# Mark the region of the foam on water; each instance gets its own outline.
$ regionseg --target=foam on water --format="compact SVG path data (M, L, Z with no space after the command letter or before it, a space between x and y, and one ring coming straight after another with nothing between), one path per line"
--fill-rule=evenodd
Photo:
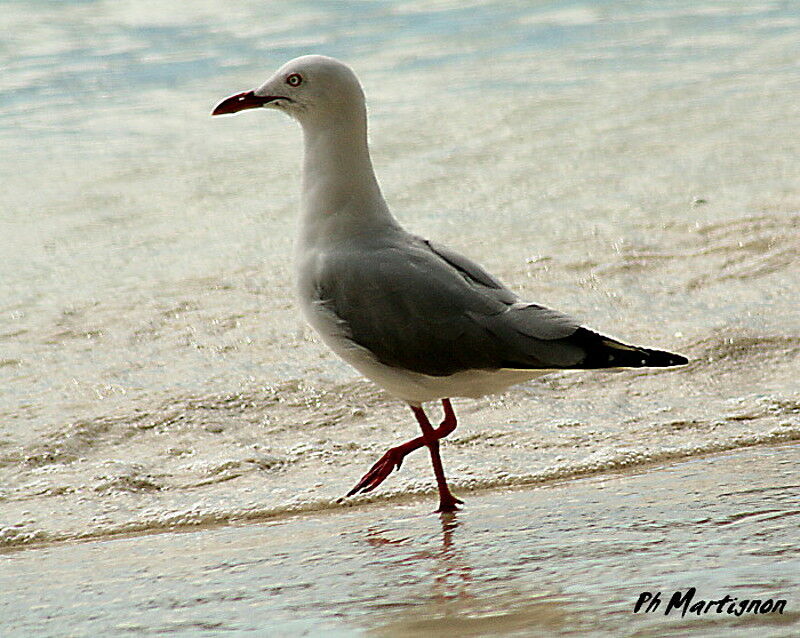
M374 162L388 200L403 224L481 261L526 298L567 311L599 330L638 344L677 350L692 360L683 370L556 373L497 397L455 403L462 422L443 447L446 470L460 490L539 483L636 465L800 438L800 314L798 138L796 31L800 18L788 4L698 3L533 6L491 3L373 3L363 16L336 4L318 10L285 2L279 10L253 1L221 15L215 2L202 3L189 14L156 4L116 7L92 3L7 7L15 44L0 51L9 80L0 91L3 189L0 243L0 546L6 546L280 516L296 511L342 507L339 499L386 448L417 434L409 412L335 359L301 323L292 299L290 256L299 189L300 135L294 124L270 112L213 120L207 114L218 98L256 85L289 57L316 52L340 56L361 73L370 106ZM402 499L433 489L427 459L421 453L365 500Z

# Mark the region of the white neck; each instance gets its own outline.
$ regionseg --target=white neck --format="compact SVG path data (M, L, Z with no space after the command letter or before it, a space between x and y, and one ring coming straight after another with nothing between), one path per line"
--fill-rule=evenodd
M301 239L305 245L342 240L363 233L373 233L381 228L399 227L387 207L374 174L368 148L366 112L363 105L337 117L323 118L302 122L304 134L304 161L302 199L302 220Z

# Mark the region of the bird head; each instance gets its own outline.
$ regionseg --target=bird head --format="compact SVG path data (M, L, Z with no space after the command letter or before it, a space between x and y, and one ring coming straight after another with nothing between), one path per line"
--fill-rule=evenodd
M295 118L302 124L321 120L330 121L364 112L364 95L358 79L350 67L333 58L317 55L309 55L290 60L257 89L237 94L225 99L214 108L211 115L233 114L247 109L268 108L282 111Z

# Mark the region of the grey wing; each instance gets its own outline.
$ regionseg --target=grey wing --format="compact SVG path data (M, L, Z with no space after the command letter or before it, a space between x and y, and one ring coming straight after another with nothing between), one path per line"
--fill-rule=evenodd
M469 282L476 288L484 287L492 290L499 300L505 302L508 306L503 310L508 314L499 318L527 336L547 340L563 338L575 332L579 325L575 320L567 315L533 303L520 302L517 296L509 290L498 280L477 263L447 248L426 240L420 240L437 255L454 268Z
M402 241L368 250L348 251L329 255L317 277L315 288L316 302L333 313L353 342L371 351L378 360L386 365L438 376L474 369L578 367L587 355L586 348L570 339L580 330L577 323L565 315L535 304L524 303L479 265L456 253L412 236L405 236Z
M626 344L583 327L567 315L536 304L517 301L511 304L501 313L475 317L475 321L500 338L506 346L506 362L500 367L515 368L579 368L583 369L621 367L668 367L688 364L687 358L675 353ZM479 265L451 250L424 240L420 240L476 286L484 286L493 290L498 299L508 303L517 298L495 278Z

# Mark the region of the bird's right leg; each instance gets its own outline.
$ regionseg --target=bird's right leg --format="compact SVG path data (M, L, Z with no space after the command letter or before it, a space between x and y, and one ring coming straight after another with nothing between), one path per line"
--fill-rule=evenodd
M425 437L421 436L388 450L362 478L356 486L347 493L347 498L360 492L365 493L372 491L384 481L393 470L400 468L406 455L426 445ZM447 436L454 431L457 425L457 420L449 399L443 399L444 418L440 425L432 430L437 441Z
M447 483L439 451L439 439L435 433L435 429L431 426L425 413L421 406L411 406L414 413L423 432L423 436L425 443L429 450L434 471L437 483L439 498L439 506L436 512L441 513L451 513L458 510L457 505L464 502L452 495Z

